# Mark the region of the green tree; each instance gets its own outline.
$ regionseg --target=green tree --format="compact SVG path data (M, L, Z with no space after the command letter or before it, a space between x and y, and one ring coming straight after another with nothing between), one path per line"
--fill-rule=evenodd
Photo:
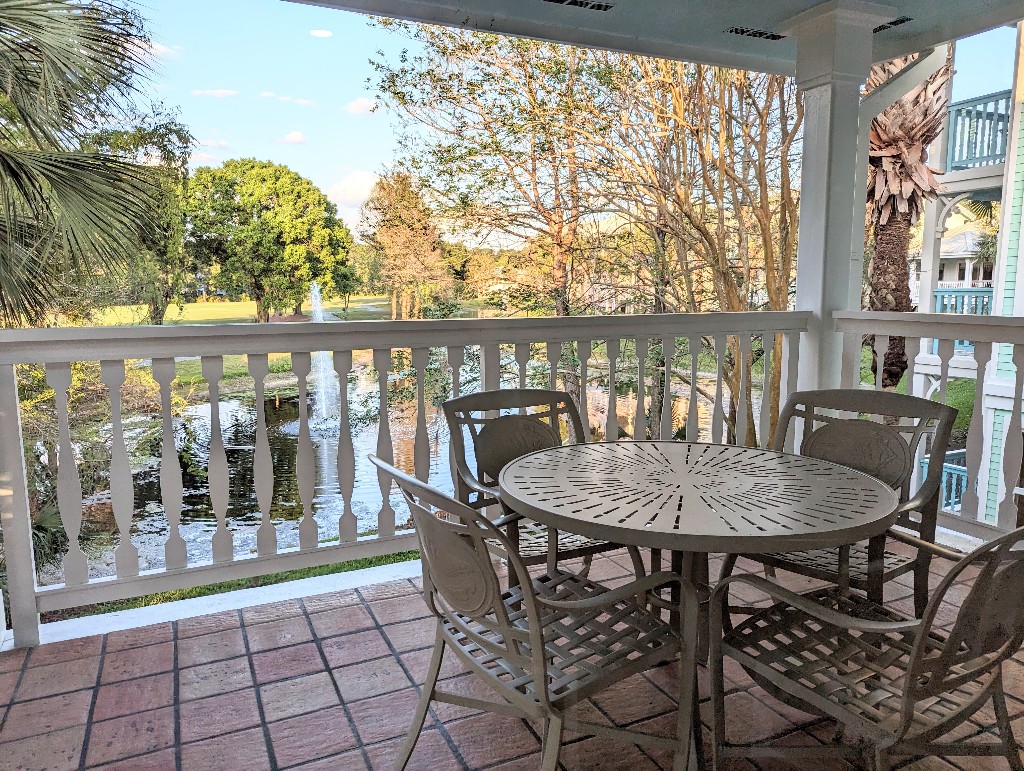
M575 308L570 292L574 283L576 235L581 222L602 208L588 179L587 146L581 131L592 122L587 106L594 101L591 55L586 50L549 43L435 26L384 22L389 27L397 27L415 40L422 53L402 56L396 61L375 60L380 96L406 120L405 145L412 169L431 193L444 219L481 232L497 231L516 240L541 244L534 257L542 262L544 283L528 288L544 296L557 315L570 315Z
M419 318L424 301L429 302L452 283L452 273L446 260L439 233L433 221L433 216L413 176L405 171L391 171L377 180L361 210L362 221L365 229L363 236L381 257L381 273L391 293L393 318Z
M133 93L137 74L146 71L143 55L147 45L140 19L123 0L72 2L57 0L8 0L0 4L0 196L0 321L8 325L37 322L50 310L71 274L88 272L98 267L109 270L123 269L142 232L151 226L155 185L150 170L111 155L80 150L79 141L102 122L122 114Z
M230 294L247 294L257 305L257 321L268 322L272 310L282 311L300 307L315 279L327 295L337 293L336 281L343 276L353 237L337 215L336 208L313 183L282 165L248 159L226 161L220 168L203 167L194 171L185 201L187 226L186 249L195 263L217 265L216 286Z
M171 302L182 301L183 293L195 291L198 277L205 266L195 262L184 248L184 215L182 204L188 180L188 164L194 139L188 128L158 105L149 114L135 114L128 129L104 129L90 139L90 143L99 149L151 167L159 185L153 215L156 227L140 234L136 257L126 279L125 293L132 302L141 302L147 309L147 323L162 324Z
M943 129L947 113L946 85L952 70L948 61L922 83L889 107L872 121L870 132L869 172L867 193L873 237L873 249L868 271L868 304L871 311L911 311L908 255L911 229L922 213L925 201L943 190L928 165L928 148ZM904 337L891 337L882 364L882 386L895 389L908 366ZM907 57L873 66L867 84L869 90L876 88L904 69L916 57Z

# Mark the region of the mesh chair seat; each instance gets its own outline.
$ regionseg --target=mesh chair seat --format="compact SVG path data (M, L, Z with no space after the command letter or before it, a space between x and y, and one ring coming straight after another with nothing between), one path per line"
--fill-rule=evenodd
M542 606L540 610L548 678L548 696L553 706L566 708L614 682L650 668L654 663L673 659L681 648L675 632L652 612L633 601L622 601L586 611L576 609L568 611ZM535 697L537 684L533 672L487 650L469 634L442 619L453 651L496 689L513 688L528 697ZM606 587L575 574L555 570L532 580L534 593L538 598L563 602L588 599L607 592ZM527 625L522 586L514 586L503 593L502 599L512 625L525 630ZM491 642L500 642L496 630L459 615L471 633Z
M526 564L542 564L547 558L549 550L549 532L547 527L530 520L518 520L518 553ZM564 559L571 559L608 551L611 548L622 548L604 541L564 531L557 531L557 543L559 558ZM486 539L489 548L498 553L503 553L503 547L496 539Z
M837 566L840 564L838 548L824 548L795 552L758 555L758 560L764 564L827 581L836 582L838 578ZM849 575L851 585L858 588L865 588L868 581L868 544L863 542L851 545L849 556ZM894 577L914 570L917 560L917 554L902 554L885 549L883 556L883 581L887 581Z
M917 636L915 632L877 634L834 626L782 601L756 613L735 626L722 640L729 656L737 659L758 683L784 700L794 687L800 693L803 709L813 705L823 714L857 718L859 732L883 740L899 725L906 677ZM998 669L982 679L969 679L963 686L916 703L911 734L919 734L950 719L965 707L975 706L961 717L965 719L985 703L977 698L992 685ZM884 622L908 621L908 617L855 594L845 596L834 586L804 594L823 605L859 619ZM924 655L941 650L945 637L933 632L924 642ZM969 664L949 669L950 676L969 670Z

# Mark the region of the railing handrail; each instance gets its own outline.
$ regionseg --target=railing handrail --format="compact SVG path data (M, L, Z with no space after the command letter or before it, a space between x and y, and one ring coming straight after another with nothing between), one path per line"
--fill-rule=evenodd
M976 342L1011 343L1024 343L1024 317L982 316L959 314L878 312L863 311L835 311L833 315L837 331L849 333L876 334L881 327L891 336L955 339L969 339Z
M948 111L952 113L960 109L974 105L992 101L997 101L1004 98L1008 98L1012 96L1012 89L1006 89L981 96L952 103L948 107Z
M539 341L564 342L582 339L600 340L610 335L626 338L637 337L725 335L741 331L806 332L812 314L805 311L757 311L678 314L386 321L387 320L298 323L55 328L0 330L0 366L4 365L183 356L403 348L417 348L521 342L526 336Z
M933 295L937 296L942 295L986 296L991 296L994 292L994 287L939 287L933 290Z

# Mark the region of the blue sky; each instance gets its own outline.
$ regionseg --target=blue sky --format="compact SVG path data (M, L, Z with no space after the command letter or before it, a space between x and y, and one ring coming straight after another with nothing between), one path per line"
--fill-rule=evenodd
M371 71L368 61L379 48L397 54L407 42L395 35L372 27L362 15L272 0L138 0L137 7L148 22L154 51L153 98L180 109L180 117L199 142L193 153L193 166L218 165L229 158L250 157L282 163L312 180L334 200L348 226L354 227L359 205L373 184L374 176L391 161L395 150L393 123L385 112L370 113L374 95L366 83Z
M405 38L373 27L363 15L274 0L136 0L137 7L147 20L154 47L153 95L167 106L180 108L180 117L200 143L194 150L193 166L218 165L229 158L250 157L282 163L314 181L339 207L339 212L350 228L357 228L358 209L378 173L390 163L396 150L394 119L384 111L370 112L374 99L369 61L381 49L393 60L408 43ZM1015 30L1004 28L959 43L953 101L1011 88Z

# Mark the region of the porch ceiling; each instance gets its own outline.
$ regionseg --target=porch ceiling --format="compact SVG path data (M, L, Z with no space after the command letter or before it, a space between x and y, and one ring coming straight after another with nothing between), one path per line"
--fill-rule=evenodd
M290 0L301 3L580 45L745 69L792 74L795 68L796 39L788 35L776 40L741 35L729 31L739 28L784 35L788 19L819 5L827 5L819 0L584 0ZM1019 0L888 0L871 6L891 9L890 20L911 19L897 26L875 32L873 58L877 62L1019 20L1024 14ZM840 0L847 7L869 4Z

